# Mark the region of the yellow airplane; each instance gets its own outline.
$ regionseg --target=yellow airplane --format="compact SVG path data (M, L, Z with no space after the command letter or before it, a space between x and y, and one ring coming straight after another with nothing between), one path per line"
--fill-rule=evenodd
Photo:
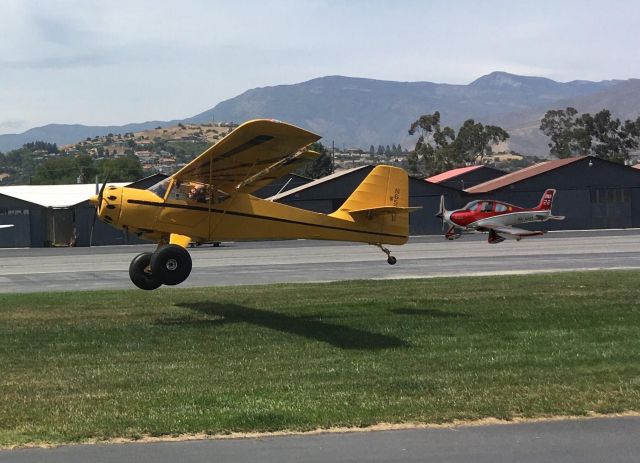
M307 147L321 137L298 127L274 120L252 120L241 125L176 173L146 190L102 185L99 194L90 198L97 210L96 214L102 221L159 243L155 251L140 254L131 261L129 272L132 282L141 289L151 290L163 285L176 285L184 281L191 273L192 261L186 248L190 242L283 239L313 239L361 242L377 246L387 255L389 265L397 263L384 244L402 245L408 240L409 222L408 215L414 208L408 207L408 177L403 169L384 165L376 166L338 210L330 214L317 213L255 197L252 193L318 156Z

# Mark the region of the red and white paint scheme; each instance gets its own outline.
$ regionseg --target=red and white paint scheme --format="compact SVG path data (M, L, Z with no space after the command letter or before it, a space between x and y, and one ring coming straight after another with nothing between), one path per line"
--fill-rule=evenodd
M538 206L530 209L520 207L500 201L488 200L476 200L469 203L463 208L451 211L447 211L444 204L444 196L441 197L439 213L436 215L450 226L444 237L450 240L458 238L462 235L456 230L475 232L489 232L488 242L492 244L500 243L506 239L503 235L519 240L524 237L543 235L544 231L532 231L514 227L520 224L546 221L551 219L556 220L563 220L565 216L553 216L551 210L556 189L547 189L544 193Z

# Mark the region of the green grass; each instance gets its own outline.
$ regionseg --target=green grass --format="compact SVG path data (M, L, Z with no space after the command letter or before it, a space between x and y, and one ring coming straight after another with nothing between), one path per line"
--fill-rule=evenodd
M144 291L115 291L0 295L0 446L202 432L211 434L244 431L306 430L320 427L369 425L380 422L444 422L448 421L618 412L640 408L640 271L609 271L527 276L355 282Z

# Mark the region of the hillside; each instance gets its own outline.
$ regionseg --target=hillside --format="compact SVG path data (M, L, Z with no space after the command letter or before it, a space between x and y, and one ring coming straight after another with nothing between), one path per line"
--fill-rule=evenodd
M158 126L152 129L122 134L109 134L86 139L77 143L63 146L59 149L62 153L73 154L90 154L94 159L109 158L115 158L129 154L134 154L140 161L145 172L151 172L171 173L198 155L208 147L223 138L233 127L228 125L202 124L180 124L167 127Z
M194 122L209 121L213 114L223 120L243 120L249 117L273 117L293 122L323 135L326 140L335 140L337 144L363 147L379 143L400 143L404 146L411 146L414 140L406 134L408 127L419 115L439 110L444 124L456 127L469 117L485 123L502 117L504 128L519 127L510 123L509 115L521 115L518 120L538 120L538 115L571 99L582 98L588 101L590 95L602 95L614 89L625 81L606 81L598 82L578 81L563 83L544 78L520 76L499 72L495 72L466 85L437 84L428 82L394 82L336 76L321 78L298 84L252 89L188 120ZM519 143L519 134L514 132L513 143L517 147L526 146L525 154L543 154L547 152L545 137L541 134L534 144ZM526 132L524 142L532 135Z
M544 154L548 151L545 138L537 129L537 122L545 110L573 105L579 110L595 112L606 107L619 117L628 118L638 114L640 106L639 80L575 81L563 83L540 77L519 76L502 72L494 72L465 85L456 85L427 82L399 82L337 76L322 77L301 83L251 89L233 98L219 103L209 110L181 121L153 122L116 127L100 127L51 125L30 130L20 135L0 135L0 152L21 146L26 141L41 140L64 144L72 143L87 137L136 131L185 123L209 123L214 120L238 122L261 117L280 119L304 127L323 136L326 144L334 140L337 146L366 148L372 145L401 144L406 147L411 146L415 140L407 135L407 128L418 116L438 110L442 115L443 123L456 127L469 117L484 123L497 123L512 133L509 148L528 154Z
M554 103L553 109L560 109L571 106L581 112L595 113L605 108L611 110L613 114L623 120L629 119L634 120L640 117L640 79L632 79L620 82L603 90L593 93L560 100ZM488 118L488 122L507 128L511 136L509 143L509 148L515 151L529 154L547 146L547 137L543 135L539 129L540 121L547 109L552 109L546 107L541 109L535 109L503 115L499 115Z

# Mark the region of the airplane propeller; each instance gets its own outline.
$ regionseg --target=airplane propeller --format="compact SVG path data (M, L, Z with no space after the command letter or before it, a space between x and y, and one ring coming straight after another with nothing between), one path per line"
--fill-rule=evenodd
M97 196L97 200L95 205L96 209L90 231L90 241L89 245L91 246L93 243L93 233L96 221L100 214L102 206L104 191L108 182L108 176L106 176L101 187Z
M446 226L447 225L445 221L444 216L446 212L444 195L441 195L439 209L438 213L436 215L440 220L441 218L442 230L444 233Z

